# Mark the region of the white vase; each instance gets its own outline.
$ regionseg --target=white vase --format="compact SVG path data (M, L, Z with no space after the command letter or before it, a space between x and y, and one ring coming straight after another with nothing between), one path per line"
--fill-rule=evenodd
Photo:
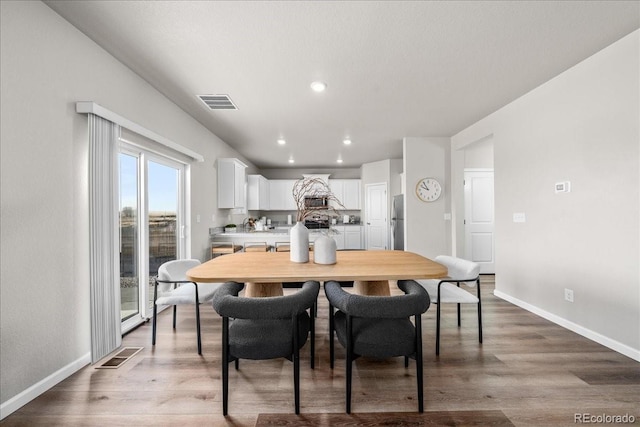
M314 241L314 262L320 264L335 264L337 261L336 253L337 249L337 245L335 239L326 235L322 235Z
M291 228L290 233L290 260L293 262L304 263L309 261L309 231L303 222L297 222L296 225Z

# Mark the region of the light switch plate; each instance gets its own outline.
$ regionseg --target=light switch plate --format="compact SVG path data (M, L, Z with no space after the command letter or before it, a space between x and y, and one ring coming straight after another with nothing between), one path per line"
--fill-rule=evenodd
M526 217L525 213L513 213L513 222L516 223L525 223L526 221Z
M444 216L444 220L451 220L452 218L451 213L445 213Z

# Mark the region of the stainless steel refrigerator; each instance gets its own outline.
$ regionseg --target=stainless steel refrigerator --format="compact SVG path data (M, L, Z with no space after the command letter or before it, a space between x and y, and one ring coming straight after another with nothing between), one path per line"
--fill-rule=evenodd
M393 197L392 202L391 232L394 250L404 250L404 195L400 194Z

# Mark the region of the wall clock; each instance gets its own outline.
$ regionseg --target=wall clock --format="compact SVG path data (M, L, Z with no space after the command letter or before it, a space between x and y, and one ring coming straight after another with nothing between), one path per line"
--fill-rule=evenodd
M416 186L416 194L419 199L426 202L431 202L435 201L440 197L442 190L440 183L434 178L424 178L419 180Z

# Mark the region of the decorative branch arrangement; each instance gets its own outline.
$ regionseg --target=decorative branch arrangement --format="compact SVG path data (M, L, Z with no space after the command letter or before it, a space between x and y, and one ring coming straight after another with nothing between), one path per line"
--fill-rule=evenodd
M329 207L321 209L321 215L329 217L338 217L341 215L334 205L336 205L344 210L344 206L331 191L327 183L321 179L317 178L304 178L297 181L293 187L293 197L295 201L297 209L297 213L296 220L300 222L319 213L318 208L308 207L305 204L305 197L324 197L329 203Z

